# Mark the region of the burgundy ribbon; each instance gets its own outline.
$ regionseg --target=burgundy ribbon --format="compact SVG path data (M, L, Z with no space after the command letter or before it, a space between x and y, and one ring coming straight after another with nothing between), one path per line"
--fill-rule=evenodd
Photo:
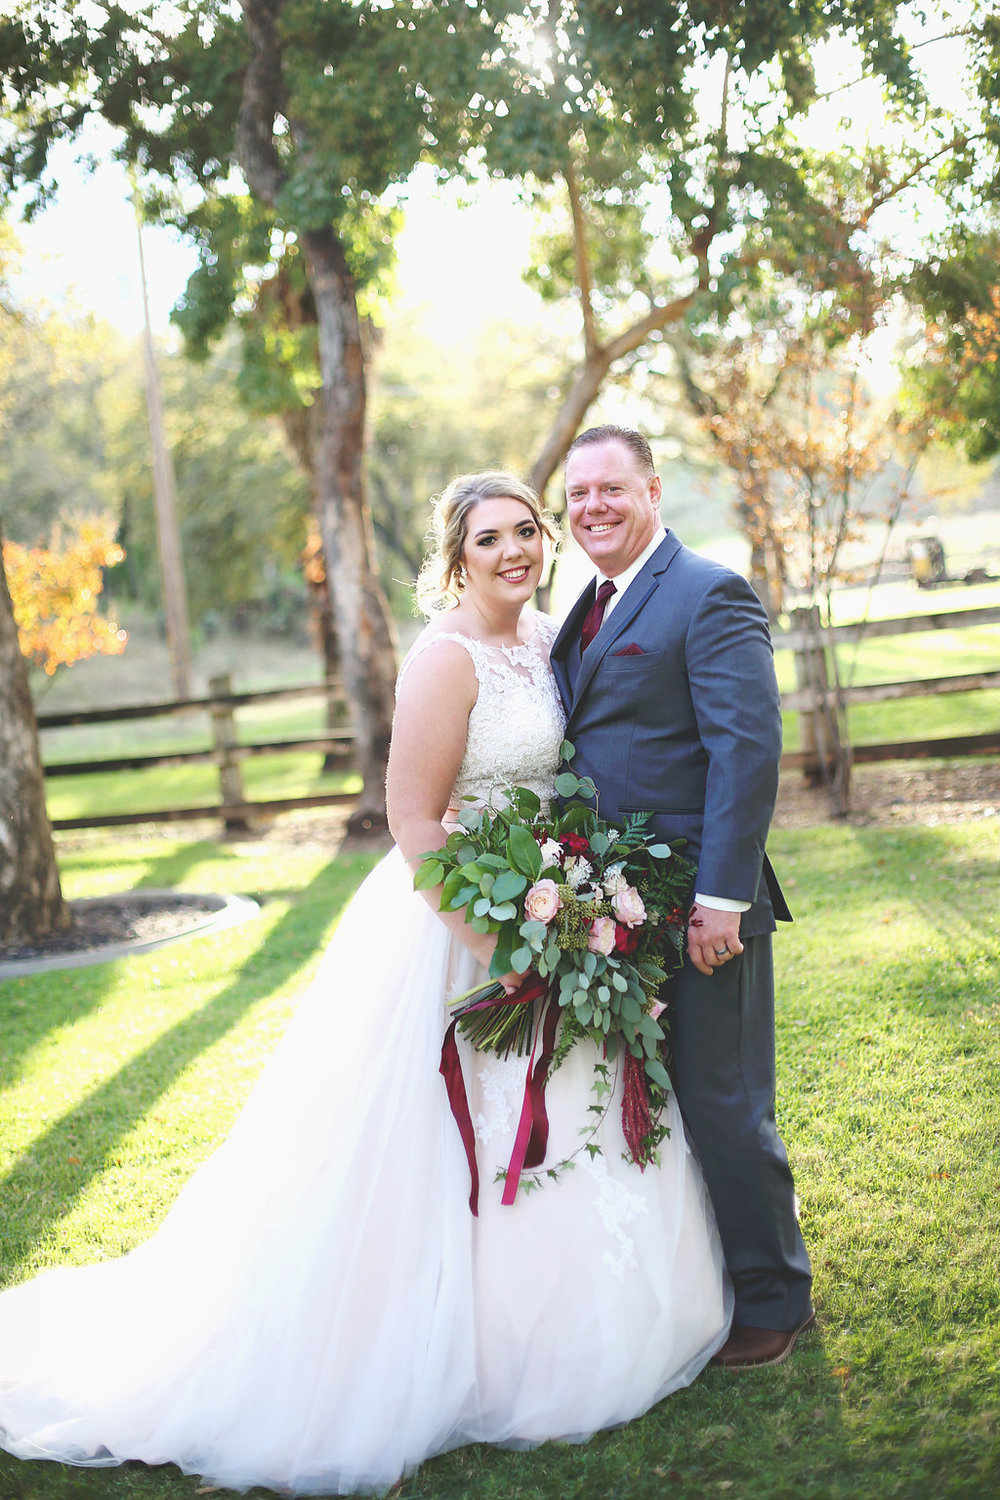
M514 1201L522 1166L532 1167L542 1163L547 1145L548 1123L544 1101L544 1088L554 1049L559 1006L550 1004L547 1008L542 1029L542 1051L536 1065L535 1055L538 1039L538 1031L529 1061L521 1117L502 1202L508 1205ZM479 1176L475 1150L475 1137L455 1034L459 1018L455 1018L448 1027L442 1046L439 1071L445 1081L451 1109L461 1136L469 1166L471 1183L469 1203L472 1214L478 1216ZM506 1005L525 1004L548 995L549 983L536 975L514 992L468 1008L476 1010Z

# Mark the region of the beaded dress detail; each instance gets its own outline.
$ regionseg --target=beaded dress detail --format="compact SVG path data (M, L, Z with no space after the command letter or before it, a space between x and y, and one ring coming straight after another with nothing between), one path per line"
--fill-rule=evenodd
M467 798L486 803L506 786L526 786L546 802L553 794L553 780L558 769L565 717L548 661L549 650L556 633L555 624L545 615L534 616L534 633L526 643L513 647L490 646L458 632L440 632L420 637L400 671L400 682L412 661L441 641L457 642L468 652L474 664L478 686L477 699L469 718L466 749L453 794L453 806L459 806Z
M660 1166L642 1171L625 1158L617 1094L595 1138L602 1154L505 1208L494 1172L509 1162L528 1060L500 1060L461 1046L482 1182L478 1219L469 1213L469 1168L439 1070L448 995L482 981L485 973L437 917L396 849L374 868L343 913L311 986L229 1135L188 1182L160 1227L125 1257L52 1270L0 1294L0 1444L19 1457L101 1467L133 1460L175 1464L213 1486L321 1495L384 1491L432 1455L475 1441L525 1448L551 1439L576 1440L631 1419L696 1376L728 1332L732 1304L712 1212L672 1100ZM510 781L548 795L558 758L563 719L546 661L552 626L542 617L527 647L498 653L456 636L475 661L479 689L456 793L486 800ZM598 1054L578 1046L549 1080L550 1159L579 1153Z

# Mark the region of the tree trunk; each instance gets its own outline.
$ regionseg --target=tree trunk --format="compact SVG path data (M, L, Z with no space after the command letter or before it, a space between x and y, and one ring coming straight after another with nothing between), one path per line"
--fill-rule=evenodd
M10 594L2 562L2 540L0 536L0 944L13 946L44 937L71 924L70 914L62 896L50 826L45 805L45 792L36 721L28 683L27 667L20 650Z
M353 718L356 764L364 782L361 798L348 825L353 832L385 827L384 782L393 713L395 670L395 642L388 607L374 563L374 536L363 476L366 389L364 361L355 287L340 241L332 230L315 230L302 237L317 309L322 384L320 417L315 436L316 478L319 521L339 645L341 674Z
M312 505L307 542L301 554L302 571L309 590L313 616L314 637L322 657L327 690L325 696L327 729L332 732L341 728L342 684L333 682L338 678L340 659L327 564L317 516L318 508L312 425L315 408L301 408L296 411L286 411L281 414L287 441L308 479ZM327 751L322 766L323 773L342 769L342 762L335 753Z
M331 227L315 227L299 233L316 308L322 386L314 435L317 506L335 622L343 684L352 715L357 767L364 786L348 829L369 833L385 827L384 782L394 700L395 644L388 608L375 567L372 525L363 487L365 431L365 371L355 287L340 241ZM252 54L243 79L243 94L236 134L236 154L252 191L273 207L288 177L275 143L275 119L288 110L278 24L285 0L240 0ZM305 133L286 120L297 149L309 156Z

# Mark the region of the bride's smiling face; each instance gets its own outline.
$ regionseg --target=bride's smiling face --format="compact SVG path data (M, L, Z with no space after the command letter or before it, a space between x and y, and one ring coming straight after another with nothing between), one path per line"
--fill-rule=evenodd
M508 601L523 604L532 596L539 582L544 561L543 540L538 524L528 507L521 501L511 498L481 499L468 511L466 530L461 556L466 575L465 584L466 594L481 595L484 602Z

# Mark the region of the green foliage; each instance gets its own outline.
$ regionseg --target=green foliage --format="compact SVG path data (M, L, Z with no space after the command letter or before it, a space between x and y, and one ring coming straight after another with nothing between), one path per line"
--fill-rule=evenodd
M30 313L12 304L8 312L0 310L0 508L7 537L27 545L39 544L59 521L74 522L86 514L117 512L116 486L106 460L114 424L108 392L118 384L130 353L109 327L89 318L75 322L59 317Z
M27 546L41 543L57 521L71 522L94 510L113 516L126 558L108 581L114 596L129 595L155 610L160 604L160 582L149 435L141 349L106 325L14 310L0 317L0 486L6 536ZM285 614L284 628L302 629L308 603L295 565L305 540L307 490L270 418L248 417L238 395L239 350L232 339L199 366L177 354L160 353L168 443L172 452L190 606L194 623L228 614L270 611L270 624L282 624L274 609L280 604Z
M960 228L950 234L939 255L918 267L914 284L931 323L929 358L908 361L906 393L912 412L933 423L936 433L946 441L963 447L969 460L980 463L1000 453L1000 275L998 269L1000 234L994 214L991 227L978 233L966 233Z

